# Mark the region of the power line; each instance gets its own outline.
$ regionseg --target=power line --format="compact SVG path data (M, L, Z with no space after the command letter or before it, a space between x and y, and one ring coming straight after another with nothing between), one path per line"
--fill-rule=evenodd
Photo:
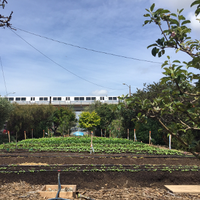
M86 79L72 72L56 62L43 53L27 41L19 35L14 31L11 29L10 29L12 32L20 38L26 43L41 54L49 60L61 68L72 74L77 77L83 80L92 84L100 87L109 89L113 90L117 90L116 89L111 88L100 85ZM118 90L122 90L123 89L118 89Z
M0 56L0 60L2 72L4 83L5 87L6 95L9 94L7 92L7 88L4 74L3 67L1 59L1 58Z
M121 55L107 52L97 50L84 47L68 43L64 42L54 39L44 36L34 33L18 28L14 27L17 30L19 30L35 36L47 39L48 40L49 40L60 43L70 46L77 48L82 49L89 51L96 52L94 53L99 53L113 56L117 57L121 57L122 58L135 60L145 62L160 64L164 64L162 62L158 62L142 59L131 57Z

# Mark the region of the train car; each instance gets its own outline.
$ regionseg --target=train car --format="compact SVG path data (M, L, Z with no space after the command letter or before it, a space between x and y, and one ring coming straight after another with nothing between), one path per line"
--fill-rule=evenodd
M99 101L103 103L113 104L117 104L119 101L118 97L114 96L115 97L111 96L25 96L17 97L19 96L15 96L11 97L7 97L8 100L13 103L15 102L19 104L48 104L57 105L76 104L91 104L95 102L95 101Z

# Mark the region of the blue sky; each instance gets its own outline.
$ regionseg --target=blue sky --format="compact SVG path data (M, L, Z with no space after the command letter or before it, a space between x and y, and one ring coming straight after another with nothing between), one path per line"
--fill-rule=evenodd
M6 15L13 11L12 24L18 31L12 31L6 28L0 28L0 55L1 59L0 82L0 95L4 96L15 92L15 96L85 96L98 95L119 96L128 94L128 89L127 85L131 85L132 92L136 92L136 88L142 88L144 83L148 83L158 82L162 75L161 63L166 60L166 56L169 55L174 59L186 60L190 58L181 53L175 54L173 50L168 50L166 54L160 58L151 56L151 50L146 48L161 36L159 28L153 24L149 25L143 27L145 8L149 8L152 3L156 2L156 8L163 7L168 8L175 13L177 8L185 8L183 14L193 21L191 25L194 31L190 35L199 40L200 27L193 14L194 9L189 7L193 0L102 0L61 0L57 1L49 0L36 0L32 1L22 0L8 0L5 9L0 9L0 13ZM83 48L129 57L134 59L130 59L87 50ZM30 34L23 31L26 31L53 39L50 40ZM151 61L153 62L138 61L137 59ZM54 39L63 43L53 41ZM84 47L78 48L74 46Z

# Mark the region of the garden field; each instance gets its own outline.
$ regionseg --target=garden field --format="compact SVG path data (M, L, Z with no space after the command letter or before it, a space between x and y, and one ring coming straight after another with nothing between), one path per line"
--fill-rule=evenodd
M182 194L174 194L167 190L163 185L189 184L194 185L198 185L200 181L200 161L187 153L175 150L170 150L124 139L110 138L103 138L93 137L94 154L90 154L91 149L90 145L91 141L91 137L59 137L57 138L51 138L29 139L21 141L17 143L8 143L0 145L0 199L27 199L38 200L43 199L36 191L40 189L44 185L48 184L57 185L57 175L59 169L61 176L61 184L66 185L66 184L77 185L77 192L81 193L94 199L186 199L200 198L200 195Z

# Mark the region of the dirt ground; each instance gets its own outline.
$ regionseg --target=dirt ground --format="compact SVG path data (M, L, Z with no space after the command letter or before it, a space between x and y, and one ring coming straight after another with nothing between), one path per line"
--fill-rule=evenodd
M145 171L136 173L126 172L61 172L61 176L60 180L62 185L77 185L77 192L94 199L165 199L200 199L200 195L178 194L173 194L163 186L166 185L199 185L200 179L200 172L186 172L176 171L171 173L160 171L152 172ZM140 165L145 164L155 164L178 165L195 165L200 166L200 160L193 158L184 158L168 156L156 156L124 154L118 155L97 155L83 154L55 153L37 152L39 153L17 152L8 153L4 152L0 152L0 166L11 164L23 165L30 164L39 165L46 164L136 164ZM5 200L18 200L16 199L38 200L47 199L40 196L37 191L41 189L43 185L57 185L58 183L57 177L58 173L57 171L48 172L42 171L43 172L12 174L0 173L0 199ZM59 165L58 165L57 170L59 170Z

